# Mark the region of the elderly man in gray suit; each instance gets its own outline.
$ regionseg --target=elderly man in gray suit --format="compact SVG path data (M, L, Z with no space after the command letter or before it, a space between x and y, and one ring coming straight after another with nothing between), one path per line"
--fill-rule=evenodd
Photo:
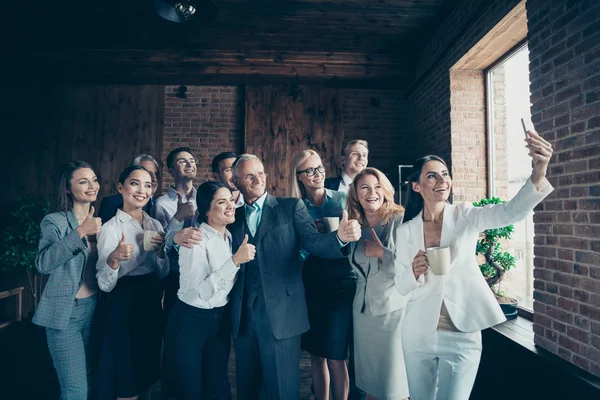
M237 209L235 223L228 227L233 237L234 253L248 233L249 243L256 245L256 256L254 260L242 266L230 297L232 320L232 330L236 355L237 394L239 399L258 399L262 385L267 400L297 399L299 395L299 366L301 334L309 329L301 270L302 259L299 249L304 248L312 254L327 258L342 258L345 244L359 239L361 232L357 220L348 221L346 212L337 231L324 235L320 234L301 200L296 198L278 198L266 193L266 177L262 162L255 155L245 154L239 157L233 165L234 183L244 196L246 205Z

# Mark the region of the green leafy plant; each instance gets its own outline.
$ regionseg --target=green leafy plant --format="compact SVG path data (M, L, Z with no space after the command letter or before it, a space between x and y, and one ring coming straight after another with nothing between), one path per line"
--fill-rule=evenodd
M494 229L488 229L482 233L477 243L476 255L484 255L486 262L479 265L480 270L491 289L500 282L507 271L516 266L516 259L509 253L504 251L499 241L502 239L510 239L514 231L514 225L509 225L505 227ZM484 207L489 205L500 204L505 202L496 196L491 198L484 198L472 204L477 207ZM496 294L503 296L500 290L495 290Z
M39 295L41 291L41 277L35 266L35 259L41 234L40 223L44 216L48 213L49 205L48 199L40 196L30 196L18 199L12 206L7 208L2 220L0 231L0 275L7 275L24 271L26 272L36 308L39 301Z

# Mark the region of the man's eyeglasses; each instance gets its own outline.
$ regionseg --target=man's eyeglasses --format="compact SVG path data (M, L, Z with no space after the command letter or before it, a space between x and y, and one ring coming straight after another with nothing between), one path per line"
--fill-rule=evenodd
M245 175L243 179L250 182L254 181L256 179L265 180L267 176L264 172L260 172L257 174L251 174Z
M186 164L195 165L196 163L195 159L191 158L189 159L181 158L176 161L176 164L183 166L188 165Z
M310 177L314 176L318 171L320 174L324 174L325 170L325 166L321 165L315 168L308 168L304 170L299 171L295 172L297 173L297 175L304 173L309 177Z

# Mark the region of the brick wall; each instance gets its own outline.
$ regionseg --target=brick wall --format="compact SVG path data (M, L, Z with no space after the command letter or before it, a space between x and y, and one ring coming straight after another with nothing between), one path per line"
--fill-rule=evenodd
M455 202L474 201L486 196L486 181L487 177L486 164L486 137L480 133L485 132L485 118L484 107L485 97L483 71L471 70L454 70L450 72L451 130L451 154L453 179L455 183L453 190L453 198Z
M196 185L210 178L210 162L215 155L223 151L243 152L244 120L244 103L243 88L231 87L187 86L187 98L183 99L177 96L177 86L167 86L165 92L165 117L163 163L169 151L180 146L189 146L197 159L198 171ZM386 173L395 185L398 181L397 165L411 163L415 158L414 141L408 137L406 104L404 92L395 90L354 90L346 89L342 91L343 98L344 142L355 139L364 139L369 142L370 152L370 165L380 169ZM173 182L165 167L163 183L163 190L167 189ZM328 176L336 176L341 171L331 171Z
M555 150L549 176L556 190L535 212L536 239L534 325L536 344L600 377L600 221L600 78L600 3L591 0L563 1L529 0L527 6L529 36L532 119L541 135L553 143ZM429 153L435 153L447 158L455 174L465 163L455 145L461 143L464 133L458 130L451 88L456 86L449 69L516 5L519 1L496 1L468 0L458 5L421 53L417 69L417 81L407 92L412 135L420 141L419 146ZM464 199L473 200L478 196L474 190L461 193ZM471 135L462 146L476 146ZM455 179L455 186L465 184L465 180ZM483 129L479 137L486 137Z
M195 185L210 179L211 170L210 165L213 157L224 151L233 151L238 153L242 150L243 132L243 105L241 89L233 86L187 86L186 98L177 97L178 86L166 86L165 92L164 142L162 160L166 164L166 157L171 150L181 146L189 146L192 150L192 155L197 159L197 179ZM166 166L163 171L163 192L173 183L173 179L167 171Z
M343 94L344 142L355 139L364 139L368 141L370 151L369 166L377 168L383 171L396 187L398 180L398 164L412 164L418 153L414 145L416 141L410 135L407 126L407 110L404 91L366 90L356 90L344 89Z
M551 164L550 179L556 190L539 208L534 216L536 234L535 287L534 299L536 344L600 377L600 197L600 69L600 4L596 1L573 1L569 2L530 0L528 6L532 120L541 134L553 143L555 154Z

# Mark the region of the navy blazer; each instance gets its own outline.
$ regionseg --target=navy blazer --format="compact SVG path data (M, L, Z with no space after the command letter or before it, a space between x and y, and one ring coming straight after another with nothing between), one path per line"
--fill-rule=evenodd
M337 191L342 180L341 176L337 176L339 177L334 177L326 178L324 184L325 188L328 189Z
M62 330L67 328L76 295L83 281L84 273L87 263L89 252L86 240L80 238L76 230L79 224L72 209L67 212L57 212L46 215L41 223L41 236L35 262L39 272L50 276L42 294L39 305L33 318L35 324L55 329Z
M117 194L104 197L101 202L98 213L98 217L101 218L103 224L108 221L116 215L117 209L121 209L123 206L123 199L121 194ZM153 204L153 197L148 202L143 208L146 213L153 218L154 218L153 214L151 213Z
M312 254L325 258L343 258L348 249L342 250L335 232L324 235L319 233L302 200L297 198L278 198L267 194L260 223L253 241L256 247L256 254L267 312L273 334L278 340L293 337L307 331L309 327L301 268L303 261L299 249L304 248ZM232 314L232 334L235 339L238 334L241 317L246 264L240 267L237 280L230 294L230 299ZM245 207L239 207L236 211L236 218L234 223L228 227L232 235L233 253L237 251L244 237L246 221L245 216Z

